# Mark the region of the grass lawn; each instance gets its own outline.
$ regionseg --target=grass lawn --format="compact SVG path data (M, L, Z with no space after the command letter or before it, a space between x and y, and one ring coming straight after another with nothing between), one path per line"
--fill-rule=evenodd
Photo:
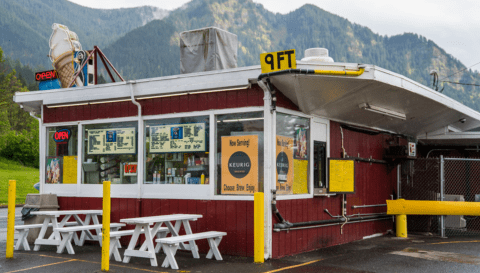
M8 184L9 180L16 180L16 204L24 204L27 193L38 193L38 191L32 186L39 181L39 170L35 168L27 167L22 166L20 163L13 161L0 157L0 205L5 205L8 201Z

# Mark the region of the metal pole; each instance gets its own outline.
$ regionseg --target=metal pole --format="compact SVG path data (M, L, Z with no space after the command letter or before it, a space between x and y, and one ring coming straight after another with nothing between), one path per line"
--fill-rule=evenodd
M444 176L444 159L442 154L440 157L440 201L444 201L444 185L445 181ZM440 218L440 234L443 239L445 236L445 219L444 215L441 215Z
M15 211L16 188L16 180L9 180L8 195L8 206L7 227L7 231L6 254L6 258L13 258L14 246L14 233Z
M401 164L398 164L397 167L397 199L400 199L401 197Z
M110 218L111 206L110 189L111 181L103 181L103 207L102 222L103 226L102 231L102 248L101 271L109 271L109 261L110 237Z
M254 195L254 263L264 263L264 193L260 192L256 192Z

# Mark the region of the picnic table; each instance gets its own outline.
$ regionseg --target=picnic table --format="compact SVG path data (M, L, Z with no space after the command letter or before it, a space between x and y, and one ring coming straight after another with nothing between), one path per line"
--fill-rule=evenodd
M153 242L159 228L164 224L165 224L168 229L171 236L179 236L179 233L182 223L186 234L192 234L190 223L190 221L195 221L199 218L202 218L202 215L192 214L171 214L173 215L168 215L144 217L124 219L121 219L120 222L131 225L135 225L135 229L127 249L125 249L123 263L129 263L131 257L136 257L149 258L152 266L158 266L156 257L156 253L160 248L160 243L155 249ZM180 243L180 249L191 250L195 258L199 258L198 248L193 240L189 244L185 243ZM145 240L140 249L136 250L134 249L137 242L142 231L143 229L145 236ZM175 221L175 225L171 223Z
M69 219L73 216L77 223L82 226L90 225L91 220L95 225L99 225L98 215L102 215L102 210L67 210L61 211L39 211L31 212L32 215L44 216L45 218L38 237L35 241L34 251L38 251L41 245L51 245L60 246L62 239L60 233L54 230L48 238L44 238L48 227L57 228L61 228L65 226ZM76 245L82 246L86 239L95 240L101 244L101 227L96 230L97 235L93 235L89 230L82 231L79 239L75 233L74 240ZM85 219L83 222L79 216L80 215L85 215ZM60 222L56 219L61 216L65 216Z

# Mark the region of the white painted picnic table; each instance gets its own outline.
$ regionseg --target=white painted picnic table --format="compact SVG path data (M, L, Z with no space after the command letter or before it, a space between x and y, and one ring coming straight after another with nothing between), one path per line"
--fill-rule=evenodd
M179 236L179 232L182 225L183 224L186 234L192 234L190 223L190 221L195 221L199 218L203 217L202 215L194 214L171 214L173 215L168 215L144 217L137 218L121 219L120 222L128 224L135 225L135 229L128 247L124 253L124 263L128 263L131 257L136 257L149 258L152 266L158 266L155 253L161 248L159 244L155 249L153 242L159 228L160 228L164 223L169 230L171 236ZM198 252L198 248L193 240L190 244L180 243L180 249L191 250L195 258L199 258ZM141 233L142 229L144 229L145 237L145 241L140 248L141 249L135 250L134 248ZM175 221L174 225L171 223ZM149 226L154 225L153 228Z
M44 238L48 227L51 222L53 228L63 228L69 219L73 216L78 225L90 225L91 220L96 225L100 224L98 219L98 215L102 215L103 211L101 210L61 210L59 211L38 211L32 212L29 214L45 217L43 224L38 237L35 241L34 251L38 251L41 245L54 245L59 246L62 240L59 232L54 231L48 238ZM90 231L86 230L81 232L81 235L79 239L75 233L74 240L76 245L82 246L86 239L95 240L101 244L101 229L96 229L97 235L93 235ZM63 220L58 223L57 217L64 216ZM78 215L85 215L85 219L83 222Z

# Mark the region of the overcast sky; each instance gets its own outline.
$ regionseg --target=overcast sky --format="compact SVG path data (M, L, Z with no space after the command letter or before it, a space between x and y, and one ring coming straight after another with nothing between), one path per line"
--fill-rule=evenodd
M307 3L313 4L327 11L369 28L376 33L390 36L407 32L416 33L432 40L468 67L480 61L480 12L480 1L476 0L414 0L392 1L370 0L312 0L308 1L302 0L252 0L263 5L267 10L284 14L292 11ZM137 0L133 1L127 0L68 0L87 7L107 9L127 7L134 7L147 5L154 6L169 10L174 10L190 0ZM480 64L471 69L480 71Z

